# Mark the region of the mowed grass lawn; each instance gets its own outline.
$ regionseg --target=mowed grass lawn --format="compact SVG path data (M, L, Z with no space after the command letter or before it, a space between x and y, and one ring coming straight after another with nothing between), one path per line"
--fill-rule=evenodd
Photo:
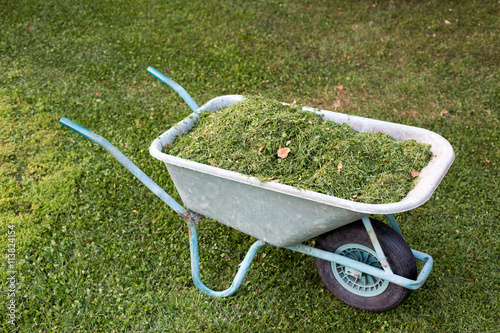
M203 332L224 331L385 332L491 332L498 331L500 300L499 187L499 17L499 1L188 1L103 1L1 0L0 5L0 195L1 292L0 331L41 332ZM268 246L259 252L244 283L234 297L216 300L199 292L191 281L187 228L182 220L100 147L62 127L57 120L64 116L107 138L165 190L180 200L163 165L149 155L148 148L153 139L191 112L179 96L145 72L152 65L185 87L200 105L214 97L227 94L259 95L274 99L425 128L444 136L453 145L457 159L427 204L396 216L410 247L431 254L436 262L427 282L397 309L378 314L356 310L336 300L323 285L314 269L314 258ZM205 218L199 225L202 277L209 288L227 289L253 238ZM9 262L8 254L15 253L15 262Z

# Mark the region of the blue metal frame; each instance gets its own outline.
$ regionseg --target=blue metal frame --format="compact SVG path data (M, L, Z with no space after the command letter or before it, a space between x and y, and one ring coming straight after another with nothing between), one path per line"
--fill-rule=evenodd
M412 280L395 274L391 271L387 271L376 268L363 263L337 254L311 247L301 244L300 244L286 248L288 249L322 259L340 264L351 268L366 274L369 274L376 277L404 287L413 290L420 288L426 280L433 266L433 260L431 256L427 254L414 250L411 250L415 259L424 263L424 265L416 280ZM371 243L375 246L373 238ZM388 263L386 267L390 267Z
M198 245L196 225L201 216L185 208L176 201L109 142L102 137L63 117L60 123L101 146L107 151L154 193L185 220L189 228L192 275L195 285L205 294L216 297L225 297L234 294L240 286L256 254L267 243L258 240L249 249L230 287L223 291L214 291L205 286L201 280L200 273ZM409 289L418 289L426 280L433 266L433 258L427 254L412 250L415 259L425 263L416 281L393 274L388 264L385 260L385 256L381 248L370 221L368 217L363 217L363 221L372 241L374 248L383 263L384 270L379 269L334 253L299 244L286 248L291 250L337 263L405 287ZM400 233L399 228L393 216L388 214L392 226Z
M385 272L393 274L392 270L388 264L386 257L382 249L377 237L374 229L371 223L369 218L365 216L365 217L362 218L363 223L367 231L378 258Z
M207 287L202 281L200 275L199 255L198 248L198 242L196 224L194 221L189 221L188 224L190 239L191 268L193 281L199 290L208 295L214 297L225 297L230 296L238 290L242 283L256 254L266 243L262 241L258 240L252 244L243 261L239 265L238 271L229 288L223 291L215 291Z
M98 144L106 150L155 194L185 220L188 226L190 245L192 276L195 285L205 294L216 297L226 297L235 293L241 285L256 254L266 243L260 240L253 243L239 267L238 271L229 288L223 291L215 291L205 286L200 277L200 272L198 242L196 224L202 218L199 214L186 209L176 201L117 149L105 139L64 117L59 120L61 124L92 141ZM433 263L432 257L427 254L412 249L415 260L423 261L424 265L416 280L411 280L397 275L392 272L383 252L372 225L368 217L363 217L362 220L369 235L377 255L381 261L383 269L379 269L346 257L337 254L300 244L294 246L286 247L287 249L337 263L410 289L418 289L424 283L432 269ZM178 84L150 66L148 72L179 93L182 97L194 111L200 109L189 94ZM400 230L392 214L387 214L391 227L401 234Z

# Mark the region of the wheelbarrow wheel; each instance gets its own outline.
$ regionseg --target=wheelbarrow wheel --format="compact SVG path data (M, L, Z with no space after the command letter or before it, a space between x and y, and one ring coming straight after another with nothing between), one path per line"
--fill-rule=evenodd
M370 275L355 271L345 266L332 262L315 258L315 264L320 278L332 294L345 303L356 308L373 312L382 312L395 308L407 299L410 294L411 290ZM345 256L368 264L381 269L382 267L370 240L368 233L361 220L360 220L319 236L316 241L317 248ZM411 250L402 236L389 226L379 221L371 219L372 224L390 267L395 274L414 280L417 276L417 270L416 263Z

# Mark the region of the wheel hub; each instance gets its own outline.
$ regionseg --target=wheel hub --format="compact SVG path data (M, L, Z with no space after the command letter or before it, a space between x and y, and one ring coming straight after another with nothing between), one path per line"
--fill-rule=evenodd
M361 278L363 273L354 269L353 269L349 267L345 267L345 274L346 274L355 278L356 279L357 279Z
M379 295L385 291L389 285L389 282L343 265L332 262L331 266L334 275L338 282L346 289L355 294L365 297L371 297ZM376 268L383 269L375 251L361 244L345 244L337 249L335 253L345 256L349 258L369 265Z

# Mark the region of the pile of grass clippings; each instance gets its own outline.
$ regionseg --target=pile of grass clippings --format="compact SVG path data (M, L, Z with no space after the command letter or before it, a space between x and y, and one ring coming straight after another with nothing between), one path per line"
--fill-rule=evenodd
M249 97L230 107L214 112L204 112L190 132L176 139L172 146L166 149L166 153L206 164L256 177L261 181L272 181L337 197L367 203L390 203L402 200L414 186L418 172L427 164L432 156L428 146L412 140L398 141L383 133L365 133L357 132L345 124L341 125L322 119L320 115L259 97Z

